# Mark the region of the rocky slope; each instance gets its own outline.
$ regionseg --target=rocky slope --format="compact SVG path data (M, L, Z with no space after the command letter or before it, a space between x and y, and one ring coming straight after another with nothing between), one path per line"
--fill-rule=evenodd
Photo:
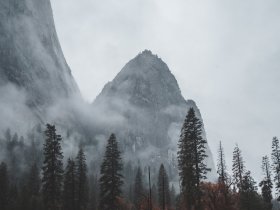
M117 76L110 82L106 85L100 94L93 103L94 108L102 115L106 118L118 119L118 123L107 126L106 132L115 132L119 138L122 150L127 154L123 156L128 160L141 160L143 167L153 164L156 169L161 162L169 166L171 176L173 172L172 168L176 168L177 144L182 124L189 108L194 107L198 116L202 119L199 110L194 101L184 99L179 88L178 83L166 64L157 56L153 55L151 51L145 50L127 63ZM216 172L210 149L207 146L207 152L208 156L207 163L213 170L207 175L211 181L216 178Z
M3 87L9 83L21 90L26 94L26 105L33 107L39 107L52 104L59 98L67 98L74 94L79 94L78 88L72 76L69 68L64 58L57 36L54 24L53 16L49 0L0 0L0 85Z

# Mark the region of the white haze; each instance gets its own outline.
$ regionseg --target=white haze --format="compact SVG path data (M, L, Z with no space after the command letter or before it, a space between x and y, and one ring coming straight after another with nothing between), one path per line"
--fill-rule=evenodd
M57 31L67 60L77 81L82 93L88 101L92 101L102 89L103 85L114 77L126 62L132 58L140 51L146 48L150 49L161 57L168 64L178 81L184 97L194 99L197 103L202 113L210 146L214 154L219 140L223 141L227 156L228 167L231 168L231 156L235 143L238 143L243 152L248 167L258 179L261 175L260 165L262 156L270 153L271 141L273 136L280 135L279 110L280 95L279 91L280 85L279 56L280 38L280 2L276 0L249 0L245 1L215 0L211 1L203 0L124 0L120 1L108 0L52 0Z
M27 98L26 93L24 90L17 88L13 85L9 83L6 85L1 87L0 89L1 101L0 99L1 120L0 118L1 125L1 129L5 129L4 130L0 130L1 135L5 130L6 128L11 127L15 128L14 132L15 131L17 131L23 135L26 135L26 131L31 129L33 127L37 120L32 111L28 108L26 104L27 102Z

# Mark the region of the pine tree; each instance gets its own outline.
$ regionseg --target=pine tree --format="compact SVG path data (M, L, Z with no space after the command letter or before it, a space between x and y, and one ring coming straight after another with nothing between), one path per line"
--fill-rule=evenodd
M63 195L63 209L66 210L76 210L77 208L77 185L76 170L76 166L75 161L69 158L67 162L67 163L64 175Z
M279 141L277 137L273 137L272 142L272 155L271 153L272 161L272 166L274 174L274 178L276 191L278 193L278 197L277 199L279 202L280 198L280 148Z
M134 194L133 192L134 203L136 210L140 210L141 208L141 204L143 200L144 192L142 177L142 171L140 167L138 167L135 179L134 186Z
M261 197L257 192L256 182L254 180L251 175L250 171L248 171L243 175L242 180L242 188L240 192L239 203L239 209L242 210L263 210L264 208L264 206L263 201Z
M262 160L262 169L264 174L264 178L263 179L260 183L259 185L261 188L262 196L264 201L266 205L266 210L271 210L272 208L272 190L273 186L271 178L271 173L270 164L269 160L267 156L264 156Z
M47 127L45 133L46 138L43 150L44 150L44 158L42 170L43 170L42 186L42 190L44 205L47 210L55 210L61 208L61 195L63 176L63 157L61 145L62 140L61 136L56 134L56 130L54 125L47 124Z
M40 189L41 182L39 172L39 170L36 163L34 163L31 167L28 175L27 184L27 191L29 199L28 205L28 209L39 209L41 208Z
M157 200L158 195L157 197L158 193L157 189L156 184L153 184L151 190L151 195L152 199L151 197L152 203L153 205L157 205L157 202L158 198Z
M91 188L90 186L90 191L89 195L90 199L89 200L89 209L93 210L97 210L98 208L98 202L99 186L97 176L91 176L90 179L90 183L89 181Z
M132 204L134 201L134 183L130 183L127 189L126 196L126 197Z
M7 142L10 142L12 138L11 131L9 127L5 132L5 138Z
M162 210L166 210L165 209L170 207L170 196L169 181L168 176L165 169L163 164L162 163L159 170L158 179L158 201L159 205Z
M127 181L127 182L132 183L134 182L135 176L131 161L128 161L124 166L124 170L125 178Z
M7 142L8 158L9 171L10 177L11 182L15 181L19 178L18 175L20 174L16 173L21 169L19 169L18 158L18 154L16 154L16 150L19 145L18 138L18 134L16 133L15 132L13 136L12 134L11 140Z
M15 133L12 138L12 142L16 145L18 142L18 138L19 140L18 136L18 135L19 134Z
M121 158L121 154L118 148L118 144L116 138L113 133L108 140L106 148L105 154L101 168L101 176L99 181L100 185L100 197L99 208L103 210L119 210L120 208L118 202L118 198L121 196L122 192L121 188L123 184L123 178L122 171L123 167Z
M217 170L218 176L218 181L225 184L227 183L228 176L227 172L224 152L224 149L223 149L221 141L220 141L219 145L218 154L218 165L217 163L218 172Z
M40 179L39 170L36 163L33 163L31 167L29 172L28 179L28 186L30 194L30 195L37 196L38 196L40 188Z
M233 179L235 185L239 190L239 192L242 188L243 176L245 172L245 168L243 158L241 152L237 144L235 148L234 147L233 158L233 163L232 167Z
M80 148L80 149L76 158L77 168L76 174L77 178L77 210L82 210L86 209L88 201L88 192L89 194L88 183L87 170L86 159L83 148Z
M197 209L201 209L200 202L202 194L200 188L200 184L201 180L205 179L207 172L212 169L207 168L205 163L206 153L206 140L202 136L203 130L203 126L201 120L196 117L194 109L190 108L187 115L182 128L178 146L179 147L178 156L178 166L180 179L181 191L183 195L186 204L186 208L189 210L194 207Z
M9 185L9 181L8 176L7 167L6 163L2 162L0 165L0 209L6 210L8 203L8 199Z
M24 183L23 187L22 185L19 193L19 202L18 200L20 207L21 205L21 210L27 210L31 209L30 204L31 196L29 196L28 191L28 189L26 183ZM37 209L39 209L38 207Z
M175 208L176 204L176 193L174 185L172 184L170 192L170 205L172 208L173 210Z
M8 203L7 210L18 210L20 208L19 203L20 203L19 200L20 202L19 195L19 191L18 187L16 183L12 183L11 181L11 184L9 188L8 199Z
M225 159L224 149L223 149L221 141L220 141L219 145L218 154L218 165L217 163L218 172L217 170L218 176L218 184L220 192L220 193L223 197L224 201L224 207L228 209L231 209L233 205L230 198L230 189L229 176L227 172L227 169Z

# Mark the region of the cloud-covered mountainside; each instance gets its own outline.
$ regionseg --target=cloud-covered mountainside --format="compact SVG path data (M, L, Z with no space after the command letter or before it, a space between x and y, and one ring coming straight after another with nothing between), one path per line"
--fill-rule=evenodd
M95 110L101 115L112 121L112 123L107 131L111 131L115 132L121 141L122 148L128 158L135 161L139 160L148 165L154 164L157 169L162 161L167 164L172 168L175 167L177 155L177 145L181 128L185 117L190 107L194 107L198 116L202 119L199 110L193 100L185 100L181 94L177 81L167 66L157 55L153 55L151 51L145 50L127 63L114 80L105 85L102 91L93 104ZM208 175L211 180L217 177L211 152L208 146L207 150L208 158L208 166L214 169ZM206 138L205 131L203 136Z
M202 119L199 110L194 101L184 99L175 78L162 60L146 50L127 63L114 80L106 85L100 94L92 104L87 104L81 99L79 90L65 60L56 34L51 7L49 0L2 0L0 4L0 90L1 98L0 102L1 118L0 130L4 133L7 128L26 136L25 141L29 143L30 139L34 139L34 135L26 135L35 130L37 137L42 130L35 126L39 123L44 124L48 122L56 124L64 139L63 145L65 158L77 151L79 143L85 144L89 162L97 169L104 150L104 142L113 131L120 143L124 161L135 166L139 164L145 169L148 164L152 166L153 175L156 175L159 164L164 163L168 168L171 180L176 181L177 171L176 167L177 145L182 124L189 108L193 106L198 116ZM207 145L208 165L212 170L208 175L210 180L215 179L216 173L211 152ZM0 158L5 153L0 151Z
M71 74L71 72L64 58L56 33L51 7L49 0L2 0L0 3L0 83L1 87L13 85L12 95L17 89L17 93L14 96L20 95L20 101L28 106L38 110L42 116L46 105L52 105L59 98L66 98L79 93L78 88ZM10 98L9 88L5 88L9 91L5 94Z

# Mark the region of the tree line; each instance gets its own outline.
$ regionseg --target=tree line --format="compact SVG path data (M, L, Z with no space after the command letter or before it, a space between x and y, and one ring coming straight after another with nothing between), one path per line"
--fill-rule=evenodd
M240 148L236 145L233 152L232 174L228 172L224 151L221 141L219 145L217 170L218 178L216 183L207 182L207 173L212 170L206 166L207 155L206 150L206 141L203 136L203 125L201 120L197 117L194 109L190 108L183 124L178 144L178 151L177 155L178 163L179 182L177 187L170 183L167 171L164 165L160 165L156 182L150 179L150 168L145 176L139 164L132 184L127 194L124 193L124 185L127 181L124 172L124 165L116 136L112 133L108 139L100 169L96 176L89 174L87 161L84 149L81 145L75 157L68 157L64 167L64 157L61 144L62 138L56 131L55 125L47 124L44 133L44 143L41 151L43 155L41 161L33 154L29 160L31 164L28 170L23 174L21 179L17 179L13 173L18 169L9 170L13 165L13 160L9 160L9 164L2 162L0 166L0 210L7 210L139 210L262 210L272 210L273 198L276 203L280 200L280 151L279 140L274 136L272 144L271 164L268 156L262 157L263 180L257 185L252 176L250 171L246 169ZM14 145L21 145L22 140L14 140ZM277 194L276 198L272 197L273 185ZM6 133L7 138L14 139ZM147 182L144 176L149 178Z

